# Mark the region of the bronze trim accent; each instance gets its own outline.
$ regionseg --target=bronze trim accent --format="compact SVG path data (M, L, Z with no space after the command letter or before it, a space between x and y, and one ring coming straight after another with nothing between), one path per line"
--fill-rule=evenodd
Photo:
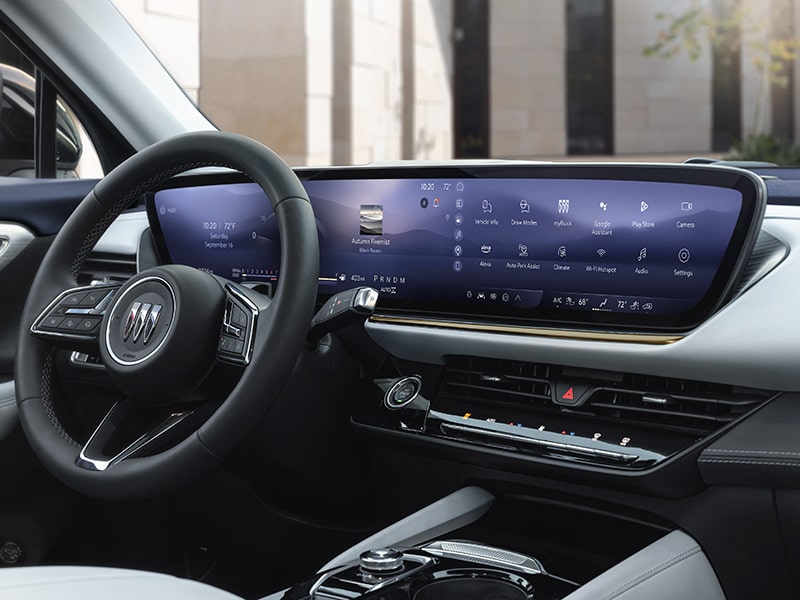
M577 330L566 330L506 325L497 325L478 323L469 323L416 318L373 315L369 320L378 323L421 326L438 328L453 329L494 333L518 334L543 337L611 342L621 342L654 345L665 345L680 341L684 336L676 334L648 334L609 332L600 332Z

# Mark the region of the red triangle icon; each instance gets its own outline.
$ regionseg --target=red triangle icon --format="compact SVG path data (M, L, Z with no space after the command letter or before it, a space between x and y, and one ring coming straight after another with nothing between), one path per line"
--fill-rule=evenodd
M574 395L573 388L571 387L561 396L562 398L563 399L572 400L574 399Z

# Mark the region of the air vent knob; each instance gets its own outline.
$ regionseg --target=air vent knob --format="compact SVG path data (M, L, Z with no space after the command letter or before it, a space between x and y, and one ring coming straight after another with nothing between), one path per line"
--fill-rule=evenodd
M380 549L374 549L363 552L360 556L360 566L363 571L374 574L386 574L403 570L403 554L397 550L390 548L382 548Z

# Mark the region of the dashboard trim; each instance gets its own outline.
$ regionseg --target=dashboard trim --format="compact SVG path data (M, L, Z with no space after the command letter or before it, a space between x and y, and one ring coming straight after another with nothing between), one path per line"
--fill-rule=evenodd
M482 323L471 323L378 315L373 315L369 320L376 323L384 323L398 325L405 325L420 326L494 333L503 333L555 338L601 341L662 345L670 344L680 341L685 336L679 335L668 335L610 332L554 329L506 325L497 325Z

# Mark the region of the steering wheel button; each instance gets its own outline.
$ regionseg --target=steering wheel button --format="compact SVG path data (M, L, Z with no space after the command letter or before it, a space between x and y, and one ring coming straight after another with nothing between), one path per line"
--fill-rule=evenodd
M244 342L241 340L236 340L234 343L234 352L237 354L242 354L244 349Z
M223 335L221 338L219 345L219 349L220 351L232 353L235 352L234 348L236 339L229 336Z
M105 293L104 289L103 291L91 291L87 293L83 299L79 304L82 307L88 307L92 308L96 306L103 298Z
M88 318L80 321L80 322L77 328L78 329L85 332L90 332L97 328L100 323L100 319L92 319Z
M52 314L45 319L42 324L42 328L53 329L57 329L61 323L64 317L57 315L52 315Z
M73 330L77 328L80 323L80 319L76 317L65 317L59 326L59 329L66 330Z
M224 325L224 329L225 333L230 335L236 338L241 338L245 333L239 328L229 324L226 325Z
M231 315L231 319L232 323L241 327L247 327L247 317L244 311L237 306L234 305Z
M67 296L63 301L62 304L66 305L69 307L79 306L83 302L85 297L86 297L86 293L78 293Z

